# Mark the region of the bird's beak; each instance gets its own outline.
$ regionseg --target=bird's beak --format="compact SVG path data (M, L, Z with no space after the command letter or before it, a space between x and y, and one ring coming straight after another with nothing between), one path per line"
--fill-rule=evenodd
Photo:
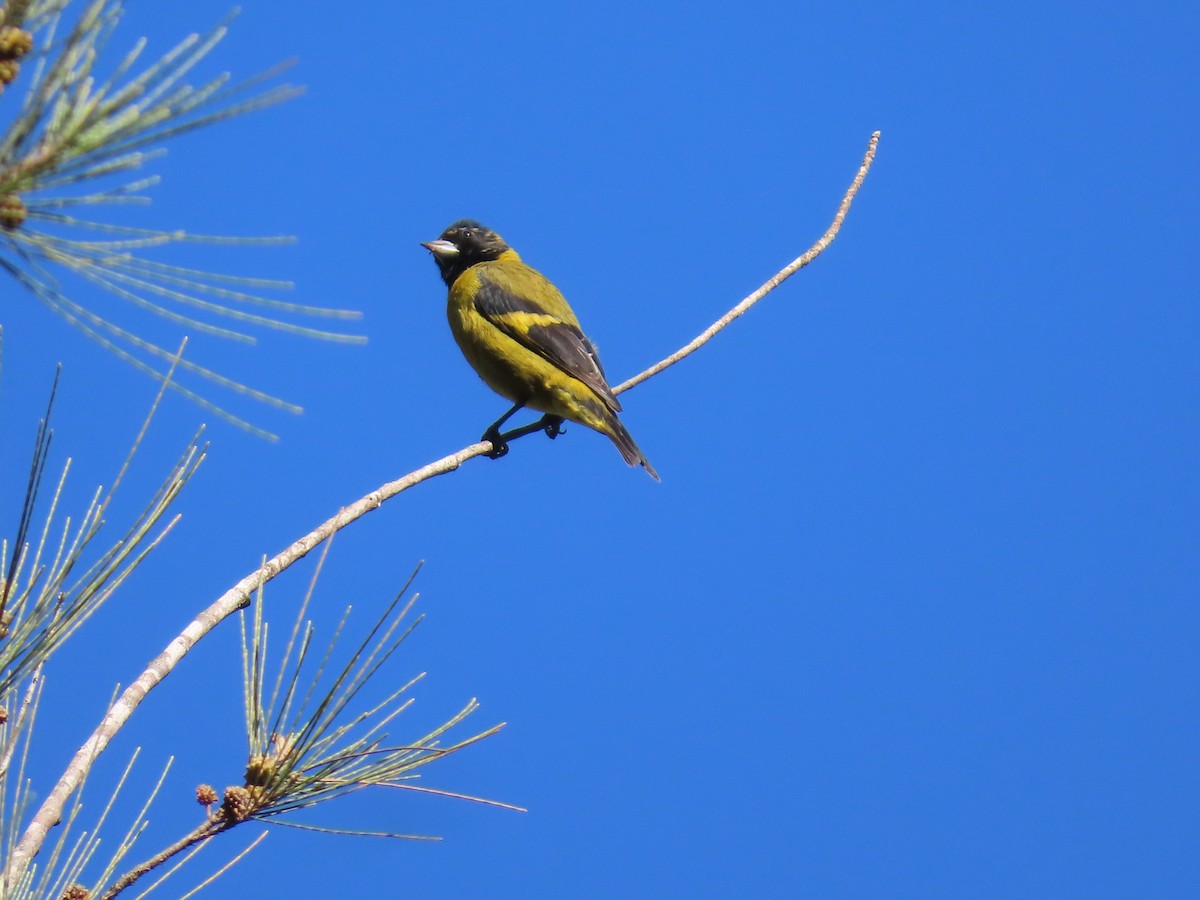
M443 257L448 257L457 255L460 251L451 241L445 240L436 240L429 242L425 242L420 245L424 247L436 256Z

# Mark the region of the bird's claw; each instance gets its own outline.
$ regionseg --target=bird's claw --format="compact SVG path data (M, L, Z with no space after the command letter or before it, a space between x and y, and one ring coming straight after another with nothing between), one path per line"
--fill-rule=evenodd
M493 449L485 454L488 458L495 459L501 458L509 452L509 448L508 444L501 436L498 429L491 428L481 437L481 441L491 442Z
M563 419L560 417L552 417L548 416L544 420L543 430L549 438L553 440L561 434L565 433L565 429L562 428Z

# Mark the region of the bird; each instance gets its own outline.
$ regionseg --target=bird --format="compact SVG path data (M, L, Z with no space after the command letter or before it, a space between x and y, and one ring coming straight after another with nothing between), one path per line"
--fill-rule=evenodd
M488 428L481 439L493 443L492 457L507 453L507 440L542 429L551 438L558 437L563 419L575 422L608 436L630 466L642 466L656 481L661 480L617 415L623 408L609 385L595 347L582 330L579 321L559 289L541 273L525 263L498 233L470 218L450 224L436 240L421 243L431 254L448 289L447 314L453 337L468 362L488 386L514 405ZM545 414L541 422L501 435L500 427L525 406Z

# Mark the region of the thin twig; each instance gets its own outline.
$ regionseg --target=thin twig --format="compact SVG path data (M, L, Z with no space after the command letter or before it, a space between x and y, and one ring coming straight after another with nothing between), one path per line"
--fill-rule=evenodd
M838 234L847 213L873 162L880 134L878 130L871 136L865 156L856 175L844 196L828 229L808 250L769 279L765 283L730 310L689 343L677 351L644 371L615 387L613 393L618 394L630 389L656 375L695 352L733 321L790 277L811 262L825 250Z
M110 900L138 881L142 877L169 860L174 856L214 836L230 826L222 823L206 822L195 829L171 845L158 852L151 858L139 864L124 874L107 890L101 895L100 900Z
M43 843L51 827L57 823L68 798L76 790L95 758L103 751L151 689L164 679L200 639L235 611L248 605L254 592L311 552L314 548L351 523L411 487L459 468L466 461L493 451L491 442L480 441L424 466L373 491L343 509L238 582L201 613L151 662L145 671L125 690L75 756L28 826L12 856L7 873L7 884L15 884ZM840 203L831 225L811 248L772 277L689 344L643 372L618 386L616 393L630 389L694 352L734 319L825 250L837 234L855 196L864 181L874 159L879 136L878 131L871 136L862 164Z

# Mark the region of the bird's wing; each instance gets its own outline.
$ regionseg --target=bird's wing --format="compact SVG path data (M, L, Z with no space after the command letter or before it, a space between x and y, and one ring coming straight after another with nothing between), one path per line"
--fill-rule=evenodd
M480 273L480 286L474 298L476 309L491 323L512 338L595 391L613 412L621 412L621 406L608 384L596 350L583 332L561 293L541 274L521 264L519 269L509 266L499 270L489 267Z

